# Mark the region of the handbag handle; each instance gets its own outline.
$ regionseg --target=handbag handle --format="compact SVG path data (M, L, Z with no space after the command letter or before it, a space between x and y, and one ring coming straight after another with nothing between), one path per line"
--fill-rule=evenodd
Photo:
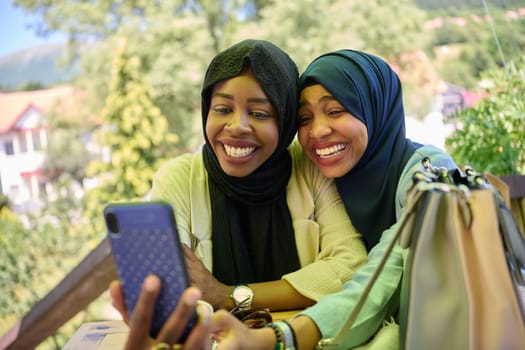
M429 189L422 185L429 185L426 183L421 183L420 185L416 186L411 190L416 192L407 198L408 203L403 213L399 226L391 240L384 254L374 272L357 301L356 305L335 337L327 339L321 339L317 345L315 350L322 350L334 348L341 344L343 339L350 330L353 324L357 318L369 294L379 275L382 271L387 260L390 256L396 243L399 239L403 230L409 219L416 211L417 205L424 192Z
M487 183L486 179L468 166L464 173L458 168L451 170L433 167L428 158L424 158L421 163L425 171L414 173L414 184L407 197L407 202L398 227L377 267L360 296L354 308L334 338L321 339L317 345L316 350L332 349L340 345L356 320L373 286L377 280L393 250L396 242L401 241L401 246L406 248L408 244L407 238L402 235L405 227L415 213L423 193L434 190L447 192L455 191L469 197L469 189L489 189L495 194L502 238L509 254L509 263L515 278L519 284L524 285L524 280L521 272L522 264L525 260L525 242L519 231L515 232L517 228L499 191L493 186ZM470 226L472 219L469 205L463 211L467 220L467 225Z

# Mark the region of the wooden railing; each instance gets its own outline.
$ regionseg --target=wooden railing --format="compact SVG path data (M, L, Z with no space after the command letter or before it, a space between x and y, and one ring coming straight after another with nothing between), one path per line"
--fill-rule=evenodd
M60 327L79 312L83 310L107 289L111 281L117 278L117 274L110 250L109 242L105 239L59 283L54 289L41 300L5 334L0 339L0 349L7 349L12 350L16 349L25 350L32 349L54 333Z
M18 349L23 350L32 349L54 333L60 327L79 312L83 310L106 290L110 282L118 277L111 254L108 241L104 240L44 298L39 302L5 334L0 339L0 350L13 350ZM508 187L508 191L512 204L512 208L523 233L524 231L524 213L523 203L525 195L525 175L517 176L502 176L501 178Z

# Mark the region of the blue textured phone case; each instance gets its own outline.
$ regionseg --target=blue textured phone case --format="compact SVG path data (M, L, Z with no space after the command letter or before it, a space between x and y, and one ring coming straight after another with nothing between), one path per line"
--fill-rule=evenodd
M155 312L150 334L155 338L163 325L175 308L182 293L189 284L188 276L171 206L161 202L136 202L138 203L110 204L104 208L104 214L113 256L115 261L123 289L126 305L129 314L131 316L141 291L142 284L148 274L154 274L160 277L162 284L162 290L155 307ZM108 214L118 219L119 233L113 233L108 222ZM195 321L195 316L187 328L189 330Z

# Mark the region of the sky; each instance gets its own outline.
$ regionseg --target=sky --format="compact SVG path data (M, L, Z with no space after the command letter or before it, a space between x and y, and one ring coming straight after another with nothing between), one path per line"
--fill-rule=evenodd
M49 43L64 42L66 37L60 34L56 34L43 38L36 35L33 29L27 27L39 20L36 16L26 14L21 8L15 8L11 0L0 0L0 33L2 33L0 39L0 57L13 53L17 51L37 46L42 44Z

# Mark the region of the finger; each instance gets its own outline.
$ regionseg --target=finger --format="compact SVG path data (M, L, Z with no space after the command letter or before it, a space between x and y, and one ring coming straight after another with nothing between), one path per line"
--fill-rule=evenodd
M162 328L157 338L158 341L165 342L171 344L177 343L183 334L187 324L195 312L198 299L200 298L202 294L199 289L193 287L189 287L183 293L174 311L170 316Z
M191 261L200 261L200 259L198 259L194 253L187 245L183 244L182 243L182 247L185 257L186 258Z
M146 348L149 342L149 332L152 322L155 304L157 298L160 292L161 286L160 279L154 275L148 275L143 283L140 295L130 320L130 330L126 344L126 349L141 349Z
M129 325L129 318L126 307L124 301L123 294L120 281L115 280L110 283L109 290L112 302L112 304L116 310L120 313L125 323Z
M211 326L210 331L220 343L219 349L239 349L244 348L240 345L246 336L245 331L248 329L243 323L230 313L221 309L214 313L211 318Z
M217 311L212 315L211 320L211 332L215 334L221 333L225 331L230 330L236 322L241 322L230 313L222 309Z
M210 333L211 325L211 312L210 307L204 304L199 303L197 306L198 321L188 337L184 345L184 349L211 349L211 331Z

